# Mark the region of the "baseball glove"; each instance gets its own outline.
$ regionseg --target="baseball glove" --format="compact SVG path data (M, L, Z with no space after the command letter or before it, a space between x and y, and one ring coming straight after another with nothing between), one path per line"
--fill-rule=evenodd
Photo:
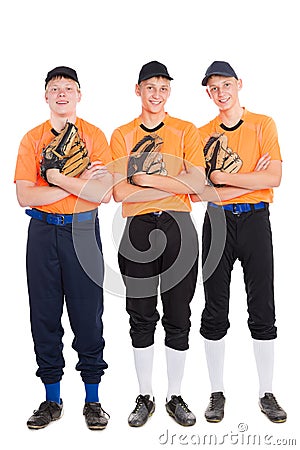
M232 151L227 145L227 138L225 134L215 133L210 138L203 149L206 163L206 174L208 179L211 184L213 184L210 179L210 174L215 170L219 170L223 172L230 173L237 173L241 168L243 163L241 159L237 153Z
M149 175L154 174L167 175L167 171L165 168L165 164L163 160L163 157L159 150L163 142L163 141L159 135L152 133L154 134L147 135L137 143L135 147L133 148L129 157L127 171L127 181L131 184L135 184L133 178L134 175L139 172L143 172Z
M86 148L78 133L78 129L74 124L67 122L67 123L61 132L52 140L48 146L43 149L40 165L40 174L48 183L47 176L47 170L55 168L65 175L74 177L82 173L88 166L90 162L87 149Z

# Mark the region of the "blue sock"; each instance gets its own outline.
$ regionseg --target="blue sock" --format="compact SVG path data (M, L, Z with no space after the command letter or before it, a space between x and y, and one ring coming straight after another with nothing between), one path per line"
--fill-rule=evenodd
M85 402L99 402L99 398L98 393L99 384L92 384L84 383L85 387L86 395Z
M55 402L59 404L61 403L60 394L60 382L56 382L58 383L46 384L44 384L46 391L46 401L51 401Z

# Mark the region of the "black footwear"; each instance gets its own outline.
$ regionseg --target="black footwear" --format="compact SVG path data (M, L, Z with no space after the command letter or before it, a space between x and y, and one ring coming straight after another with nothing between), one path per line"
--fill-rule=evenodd
M105 429L108 423L109 418L110 418L109 414L105 412L102 408L100 403L98 402L86 402L83 411L83 415L85 416L85 420L88 428L92 430L100 430Z
M267 416L269 420L275 423L281 423L285 422L287 418L287 414L286 413L278 404L276 400L276 399L272 393L265 393L264 397L259 399L259 405L261 409L262 412Z
M178 423L183 426L191 426L195 424L196 420L196 418L194 414L188 409L188 405L184 402L181 396L172 395L170 401L166 403L166 409L169 415L174 418L174 420Z
M225 398L223 394L223 392L213 392L210 398L210 402L205 412L205 417L208 422L212 422L216 423L221 421L222 420L224 416L224 412Z
M63 404L62 400L60 404L50 401L45 401L40 404L39 409L34 411L33 415L31 416L27 422L28 428L33 429L39 429L44 428L51 422L57 420L62 416L63 412Z
M133 427L139 427L145 424L150 416L154 413L155 409L155 400L151 401L149 395L139 395L136 400L136 406L129 416L128 419L128 424Z

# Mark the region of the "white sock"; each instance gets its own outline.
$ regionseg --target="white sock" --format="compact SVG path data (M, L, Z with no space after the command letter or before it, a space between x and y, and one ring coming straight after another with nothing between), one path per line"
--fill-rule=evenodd
M150 395L150 397L153 397L152 386L152 375L154 352L154 344L150 346L143 348L133 348L135 365L139 386L140 394L145 395Z
M253 339L253 345L258 375L259 381L259 397L261 398L268 392L272 393L273 370L274 366L274 339L270 340L257 340Z
M208 369L211 386L211 392L224 392L223 375L224 366L225 350L225 338L215 341L213 340L204 339L205 350Z
M169 401L172 395L180 396L181 391L181 384L183 377L184 372L186 355L186 351L173 350L172 348L165 346L166 355L168 384L167 401Z

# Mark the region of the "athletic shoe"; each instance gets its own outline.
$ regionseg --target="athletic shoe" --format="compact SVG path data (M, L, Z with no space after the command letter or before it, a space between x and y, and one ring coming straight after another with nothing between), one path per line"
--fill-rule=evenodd
M205 417L208 422L212 422L216 423L220 422L223 418L224 416L224 412L225 398L223 394L223 392L213 392L211 395L209 404L205 412Z
M154 413L155 409L155 400L151 401L149 395L139 395L136 400L136 405L134 409L131 413L128 418L128 424L133 427L139 427L145 424L150 416Z
M100 403L98 402L86 402L84 406L83 413L85 417L86 424L89 429L94 430L100 430L105 429L108 423L109 418L110 418L109 414L105 412L102 408Z
M276 400L276 399L272 393L265 393L264 397L259 399L259 405L261 409L262 412L267 416L269 420L275 423L281 423L285 422L287 418L287 414L286 413L278 404Z
M34 412L27 422L28 428L33 429L38 429L45 428L50 422L55 421L62 417L63 411L63 403L61 400L61 404L51 401L43 401L40 405L38 410L34 410Z
M189 409L187 404L183 400L181 396L172 395L170 401L166 403L166 409L169 415L179 424L183 426L191 426L195 424L196 420L195 416Z

